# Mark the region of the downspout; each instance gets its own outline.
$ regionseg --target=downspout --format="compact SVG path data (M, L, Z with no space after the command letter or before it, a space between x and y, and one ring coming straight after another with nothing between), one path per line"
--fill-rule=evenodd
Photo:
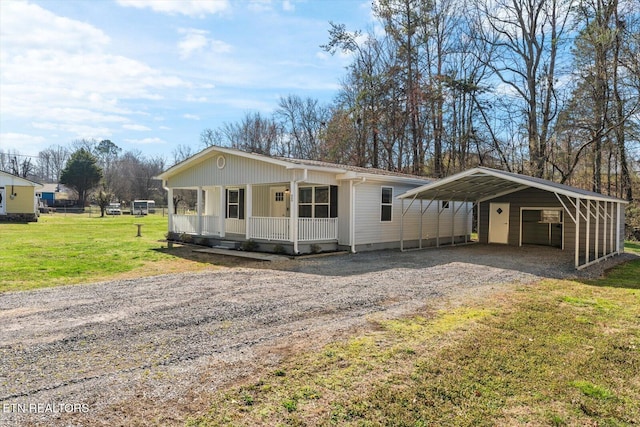
M354 183L354 180L350 180L351 198L350 227L350 231L351 253L356 253L356 244L355 239L356 235L355 231L356 203L356 189L355 187L366 182L366 177L361 177L359 182Z
M299 252L298 241L298 184L306 182L308 178L308 169L304 168L303 171L303 178L299 180L295 180L291 181L291 185L290 204L292 198L294 206L290 209L290 213L291 227L290 225L291 238L293 241L293 251L296 256ZM296 169L294 169L293 171L294 179Z

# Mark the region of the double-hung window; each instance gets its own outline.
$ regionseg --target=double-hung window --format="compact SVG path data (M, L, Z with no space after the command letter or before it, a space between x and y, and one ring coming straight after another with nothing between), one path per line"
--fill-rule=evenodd
M381 218L380 216L381 221L386 222L392 221L393 194L393 187L381 187Z
M299 207L298 212L300 218L330 218L337 216L337 187L333 186L320 186L316 187L303 187L299 188Z
M244 219L244 189L226 189L226 209L225 214L226 218L235 219Z

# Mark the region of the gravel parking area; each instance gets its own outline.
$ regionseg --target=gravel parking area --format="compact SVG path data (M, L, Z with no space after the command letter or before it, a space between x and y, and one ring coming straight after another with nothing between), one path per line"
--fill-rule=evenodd
M505 286L530 283L544 277L599 276L604 269L633 256L618 256L577 273L568 254L551 248L472 245L410 252L385 251L317 257L209 271L0 294L0 426L47 425L182 425L187 414L207 410L207 394L253 373L259 367L274 366L289 352L315 347L339 338L357 328L366 328L372 318L402 316L443 300L452 301L480 297Z

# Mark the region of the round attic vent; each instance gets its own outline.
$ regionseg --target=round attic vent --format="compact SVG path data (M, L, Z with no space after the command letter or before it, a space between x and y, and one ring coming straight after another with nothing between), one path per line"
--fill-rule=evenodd
M217 166L219 169L223 169L224 168L226 164L226 160L224 156L220 155L217 158Z

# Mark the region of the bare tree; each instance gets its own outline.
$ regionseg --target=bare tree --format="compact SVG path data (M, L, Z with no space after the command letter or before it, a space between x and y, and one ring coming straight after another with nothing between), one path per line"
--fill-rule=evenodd
M485 59L485 64L513 95L513 101L519 100L524 114L529 162L529 171L533 176L544 177L549 151L548 144L557 111L556 101L557 95L556 80L558 79L556 67L558 54L562 47L570 15L572 0L479 0L476 4L478 14L476 18L476 32L493 53L493 57Z

